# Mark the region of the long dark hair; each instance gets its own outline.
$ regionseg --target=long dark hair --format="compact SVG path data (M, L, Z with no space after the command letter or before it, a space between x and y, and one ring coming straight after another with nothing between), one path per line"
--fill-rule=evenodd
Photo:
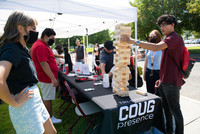
M62 49L63 47L60 43L58 46L57 44L55 48L60 56L60 53L61 55L63 50Z
M16 11L14 12L9 16L7 21L4 27L4 32L2 36L0 38L0 46L1 46L7 42L15 43L19 41L20 37L20 34L17 28L18 25L21 25L25 27L26 28L28 26L33 26L38 23L37 22L36 20L24 14L23 12Z
M94 53L97 52L95 49L95 45L99 46L98 47L98 53L100 54L100 48L98 43L97 42L94 46L94 50L93 51Z

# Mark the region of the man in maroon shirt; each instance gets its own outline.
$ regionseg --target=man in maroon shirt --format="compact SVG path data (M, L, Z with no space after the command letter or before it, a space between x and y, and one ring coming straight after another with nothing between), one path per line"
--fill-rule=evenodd
M58 67L54 56L52 51L49 46L53 45L55 37L56 34L54 30L50 28L46 28L42 33L41 38L36 41L31 48L31 56L35 66L37 72L37 76L39 80L39 82L38 84L42 93L43 101L50 115L51 119L53 123L59 123L63 120L59 119L56 119L52 114L52 100L56 99L55 98L56 89L55 88L59 85L57 80L58 78Z
M124 36L120 39L131 44L136 44L136 45L149 50L156 51L163 50L161 62L160 73L160 80L155 83L157 87L159 83L159 91L161 95L163 107L165 112L166 122L166 133L168 134L172 134L173 132L173 128L172 115L173 115L175 119L175 123L176 127L175 132L177 134L183 134L183 128L184 130L183 122L183 118L182 113L180 109L180 102L179 104L180 92L181 86L185 83L182 78L182 76L173 60L173 58L180 67L181 63L184 47L183 39L175 32L175 27L177 23L176 18L172 15L163 15L158 18L157 23L160 28L162 33L166 36L165 39L158 43L148 43L136 40L131 38L127 36Z

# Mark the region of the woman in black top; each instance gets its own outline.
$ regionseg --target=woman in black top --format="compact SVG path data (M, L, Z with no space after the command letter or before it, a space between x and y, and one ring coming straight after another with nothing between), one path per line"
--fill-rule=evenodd
M71 60L71 57L68 51L68 48L64 48L64 52L65 64L68 64L68 70L70 73L73 69L72 68L73 64Z
M36 71L33 63L26 47L26 43L33 43L37 40L38 34L36 31L36 27L37 21L21 12L16 11L11 14L8 19L6 23L4 28L4 32L0 39L0 98L9 105L9 110L10 118L15 129L17 134L27 133L32 134L38 133L36 134L49 133L57 133L49 117L49 115L41 99L39 91L36 85L38 81L36 75Z
M93 68L95 72L99 70L97 69L101 70L99 68L100 62L100 49L98 44L96 43L94 46L94 50L92 56L93 54Z

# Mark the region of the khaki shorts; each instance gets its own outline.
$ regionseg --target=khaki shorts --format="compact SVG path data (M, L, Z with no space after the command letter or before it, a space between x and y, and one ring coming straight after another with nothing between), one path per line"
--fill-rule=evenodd
M51 83L38 82L38 85L42 94L43 101L44 100L55 100L56 91L56 87L53 87L53 84Z

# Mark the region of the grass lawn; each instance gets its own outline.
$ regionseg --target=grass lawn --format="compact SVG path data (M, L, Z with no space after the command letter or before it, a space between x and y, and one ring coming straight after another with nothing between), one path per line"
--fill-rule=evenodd
M188 47L189 52L192 54L200 54L200 46L195 46L197 47Z
M77 117L76 113L75 112L75 106L72 104L68 110L60 117L58 117L57 109L63 101L62 99L58 98L56 98L53 102L53 113L56 118L60 118L64 121L62 123L58 124L54 124L55 127L58 133L59 134L66 134L67 132L67 130L73 122ZM0 104L0 134L15 134L15 131L10 120L9 114L8 111L8 105L4 103L5 104ZM84 130L87 127L88 123L84 118L81 118L78 123L74 128L72 132L74 134L81 134ZM99 118L100 121L101 119L101 117L97 117ZM93 127L89 128L92 129L92 128Z
M88 53L92 53L94 49L93 47L89 47L88 49ZM70 49L70 52L73 52L74 50L75 49ZM87 47L86 50L87 52Z

